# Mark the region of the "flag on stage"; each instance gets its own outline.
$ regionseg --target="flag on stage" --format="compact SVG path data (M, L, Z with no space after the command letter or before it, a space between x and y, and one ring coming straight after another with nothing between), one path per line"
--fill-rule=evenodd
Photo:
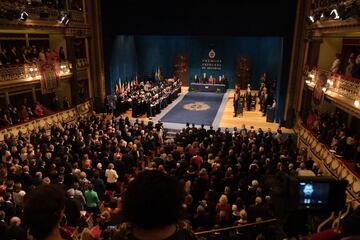
M121 84L121 79L119 76L119 82L117 84L117 92L120 93L121 93L121 87L122 89Z
M156 82L160 81L161 77L161 74L160 67L159 65L155 71L155 75L154 78Z

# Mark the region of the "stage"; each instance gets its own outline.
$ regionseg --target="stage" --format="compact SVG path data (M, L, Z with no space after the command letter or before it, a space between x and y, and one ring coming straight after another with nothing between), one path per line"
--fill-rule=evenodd
M221 93L197 93L189 92L187 87L182 87L182 91L178 98L157 115L151 119L154 122L161 120L166 128L171 129L183 129L188 121L190 124L195 123L198 127L203 122L208 128L211 124L216 129L219 127L224 129L225 128L242 127L243 123L248 128L253 125L255 129L261 128L265 131L269 128L273 131L278 130L279 123L269 123L259 110L259 104L256 104L256 108L255 111L244 111L243 116L239 117L233 117L233 98L234 90L232 89L227 90L225 94ZM127 117L131 120L136 120L131 115L131 109L122 116ZM283 128L282 129L284 133L293 133L292 129ZM145 115L138 118L140 120L149 121L149 119Z

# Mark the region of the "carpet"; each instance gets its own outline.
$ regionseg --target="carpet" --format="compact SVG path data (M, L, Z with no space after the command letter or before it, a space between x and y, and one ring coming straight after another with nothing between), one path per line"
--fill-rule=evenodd
M161 119L162 122L173 123L191 123L197 124L212 125L221 104L224 93L195 92L188 92L181 101L177 104L167 113Z

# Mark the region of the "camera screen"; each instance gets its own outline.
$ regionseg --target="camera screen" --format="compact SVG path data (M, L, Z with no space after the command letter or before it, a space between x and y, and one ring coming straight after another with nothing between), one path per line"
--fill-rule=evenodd
M299 204L304 205L310 206L311 205L324 205L328 203L329 199L329 195L330 185L329 183L309 182L299 182Z

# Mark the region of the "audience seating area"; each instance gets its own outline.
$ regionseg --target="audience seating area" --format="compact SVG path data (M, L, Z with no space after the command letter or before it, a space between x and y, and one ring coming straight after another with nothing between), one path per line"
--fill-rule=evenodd
M350 168L356 171L359 176L360 172L360 146L359 135L349 129L344 122L340 118L339 112L325 113L320 114L315 110L309 112L306 122L306 127L317 139L328 147L330 152L340 159L343 158L346 163L350 166Z
M317 165L310 160L304 158L297 152L291 135L284 136L279 128L276 134L243 126L241 129L209 130L188 125L173 138L167 138L161 123L154 124L137 121L133 122L123 118L117 119L94 115L88 117L76 118L78 115L71 109L46 119L36 120L35 125L24 127L29 129L19 134L6 134L1 149L2 159L0 175L1 189L0 195L4 201L0 203L0 210L5 211L5 221L8 225L12 217L21 215L22 199L11 198L16 192L24 196L39 184L60 183L67 189L68 201L75 201L79 207L75 216L71 214L67 215L67 224L63 225L65 240L77 235L84 230L98 236L108 235L115 230L107 226L119 226L122 222L121 195L129 182L140 171L157 170L175 176L183 183L186 194L183 212L183 218L191 224L194 231L201 231L262 221L276 217L273 200L270 196L271 186L276 182L272 176L291 175L321 175ZM261 232L270 237L275 229L270 226L238 230L243 239L253 239ZM96 209L88 208L84 196L91 184L99 199ZM118 175L117 184L113 185L105 173L105 169L114 169ZM87 112L87 105L78 108L77 112ZM88 216L89 212L93 214L91 223L83 217ZM69 121L59 121L63 116L70 116ZM58 124L47 125L45 124L58 119ZM16 128L10 131L22 130Z

